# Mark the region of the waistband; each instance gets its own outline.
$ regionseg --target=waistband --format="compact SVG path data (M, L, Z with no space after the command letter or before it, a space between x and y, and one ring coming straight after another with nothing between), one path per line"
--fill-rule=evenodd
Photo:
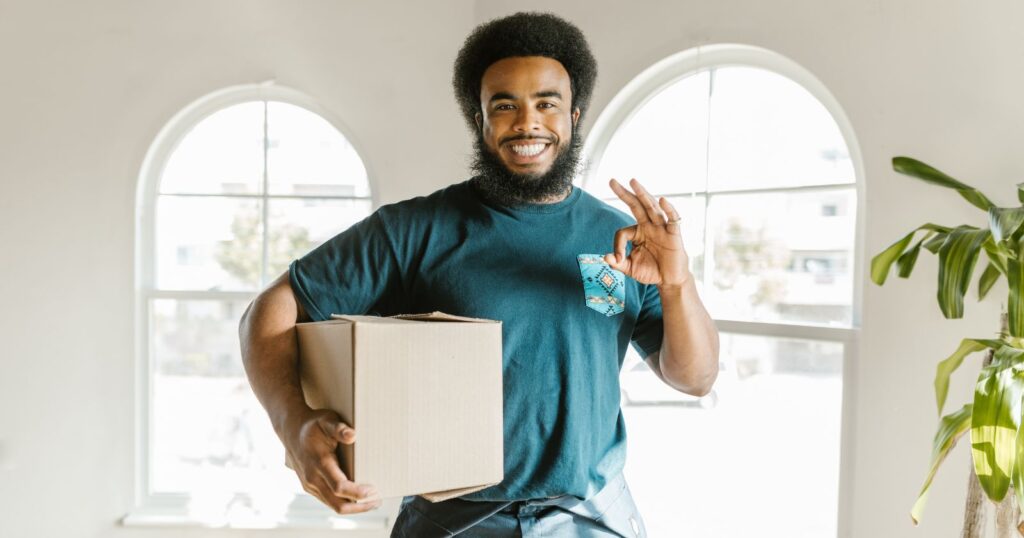
M551 507L556 507L598 518L616 501L626 488L624 476L620 473L611 478L602 489L590 497L582 500L572 495L563 495L549 498L508 501L470 501L457 498L433 503L419 496L404 498L401 509L412 508L437 524L453 532L460 532L473 526L499 512L519 516L531 515Z

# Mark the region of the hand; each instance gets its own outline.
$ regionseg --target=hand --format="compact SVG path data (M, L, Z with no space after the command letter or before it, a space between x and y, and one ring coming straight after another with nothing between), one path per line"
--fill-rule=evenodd
M343 423L337 413L329 410L314 410L300 420L282 438L285 444L287 465L296 472L304 490L318 499L339 514L355 514L379 508L381 504L374 486L357 484L349 480L341 470L336 453L339 443L352 444L355 440L355 430Z
M663 197L656 201L635 178L630 181L634 193L627 189L612 178L609 183L613 191L630 209L638 224L617 230L614 239L614 252L605 255L605 260L611 267L644 284L654 284L660 287L680 287L693 278L688 268L688 258L683 245L679 224L680 218L674 207ZM627 258L625 252L627 241L632 241L634 247Z

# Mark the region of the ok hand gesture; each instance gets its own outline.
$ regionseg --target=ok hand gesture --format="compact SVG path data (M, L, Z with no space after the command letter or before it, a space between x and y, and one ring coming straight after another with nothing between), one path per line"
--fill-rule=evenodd
M679 223L681 219L674 207L662 196L657 202L635 178L630 181L631 191L612 178L610 185L613 191L630 209L638 224L617 230L614 239L614 252L605 255L605 260L611 267L644 284L654 284L662 288L680 287L692 278L688 265L688 257L683 245ZM628 257L625 253L627 241L632 241L634 247Z

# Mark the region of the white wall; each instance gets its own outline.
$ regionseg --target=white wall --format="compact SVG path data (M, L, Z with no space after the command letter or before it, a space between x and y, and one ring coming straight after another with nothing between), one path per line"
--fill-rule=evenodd
M186 104L218 88L271 79L306 92L341 119L365 153L381 200L392 201L428 192L464 177L468 139L450 90L450 65L472 22L472 5L463 1L392 4L332 1L40 2L0 0L0 235L2 362L0 391L0 537L155 536L205 535L214 533L125 529L114 524L131 507L133 471L133 233L136 183L144 155L160 128Z
M336 1L104 2L49 4L0 0L0 323L3 345L0 403L0 531L3 536L193 536L221 534L214 531L146 531L115 526L132 502L132 310L134 198L137 176L146 149L162 125L189 101L221 87L271 78L312 95L343 120L364 152L383 202L428 192L464 177L468 140L449 90L450 64L472 24L519 9L552 9L576 21L589 36L602 72L588 125L619 88L654 61L697 44L732 42L762 46L792 58L823 80L844 107L858 136L866 172L866 253L878 252L907 230L926 221L983 223L981 214L951 193L898 176L890 170L889 157L904 153L930 162L987 192L998 204L1016 205L1012 185L1024 179L1024 164L1014 158L1024 137L1024 73L1018 69L1024 50L1016 23L1024 18L1024 5L1014 1L966 2L819 0L562 1L340 2ZM970 320L943 321L934 302L935 259L923 254L915 279L865 287L861 357L847 388L856 392L848 537L957 536L969 462L962 442L937 478L922 527L912 530L908 513L925 473L936 419L931 386L935 363L955 348L960 337L990 335L996 324L998 299L966 306ZM970 363L952 385L951 406L966 398L975 368Z

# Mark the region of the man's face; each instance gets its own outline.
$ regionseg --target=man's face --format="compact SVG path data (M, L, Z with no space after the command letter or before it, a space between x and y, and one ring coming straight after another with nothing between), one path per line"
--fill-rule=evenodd
M572 110L572 101L570 76L560 62L546 57L530 56L503 59L489 66L481 80L481 113L477 117L482 142L510 173L522 176L541 177L551 169L558 156L568 150L572 141L573 128L579 116L579 109Z

